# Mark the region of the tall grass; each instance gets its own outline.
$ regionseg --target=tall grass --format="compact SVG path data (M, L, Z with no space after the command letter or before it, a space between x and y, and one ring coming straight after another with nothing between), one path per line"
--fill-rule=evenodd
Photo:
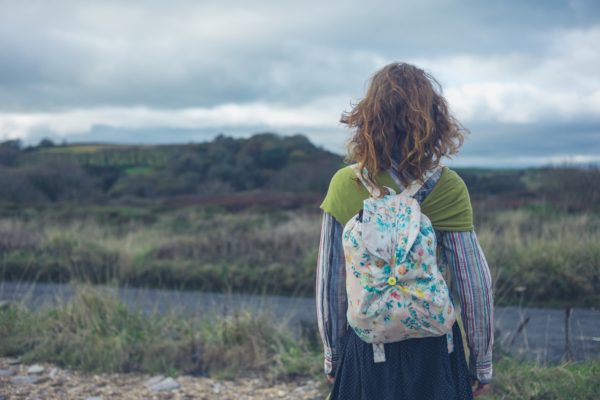
M524 300L531 305L558 305L600 306L600 216L592 214L568 215L551 215L523 210L499 212L487 215L478 232L478 236L494 275L495 297L497 304L515 304L519 298L513 290L517 287L523 289Z
M300 375L317 374L317 350L314 338L293 335L283 323L276 323L269 314L240 311L226 315L205 315L186 318L176 313L158 314L145 314L129 309L111 294L85 284L79 284L72 300L58 306L34 312L29 310L22 304L0 308L0 355L20 356L24 362L47 361L89 372L139 372L162 373L174 375L183 373L200 374L222 377L258 374L269 379L285 379Z
M174 212L161 212L152 223L137 220L126 222L108 222L92 217L79 217L66 220L48 220L41 222L35 218L5 218L0 220L0 271L5 280L69 281L74 279L144 286L161 286L185 289L195 288L215 291L266 292L277 294L311 293L318 240L318 222L311 214L249 212L235 214L210 212L204 209L184 209Z
M505 357L494 364L495 373L493 381L491 395L482 397L482 399L497 400L593 400L600 398L600 361L590 361L578 363L569 363L549 367L531 362L517 360L509 357Z
M250 211L231 213L203 208L189 208L172 210L114 209L93 208L88 210L75 209L70 213L49 211L0 217L0 273L4 280L80 281L203 290L312 296L320 223L320 214L300 211ZM496 304L514 304L523 299L529 305L554 306L600 306L600 216L596 214L554 214L546 210L522 210L477 212L477 232L494 277ZM517 287L526 290L520 294L513 290Z

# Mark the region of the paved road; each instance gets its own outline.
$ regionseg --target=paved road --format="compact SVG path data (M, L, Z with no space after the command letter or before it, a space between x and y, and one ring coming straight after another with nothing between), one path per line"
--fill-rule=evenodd
M173 312L185 315L208 315L221 314L242 308L270 312L277 320L288 324L298 331L298 327L316 329L316 309L314 299L301 297L265 296L213 293L193 291L176 291L125 287L118 288L99 286L100 289L120 298L129 308L147 313L156 312L160 313ZM505 307L495 307L496 340L513 353L542 362L558 362L565 353L565 311L561 309L552 309ZM74 288L68 284L26 283L0 282L0 301L22 301L29 307L33 309L55 305L70 299L74 293ZM600 359L600 310L573 309L571 316L570 331L572 352L575 360ZM519 334L515 334L518 326L528 317L528 321Z

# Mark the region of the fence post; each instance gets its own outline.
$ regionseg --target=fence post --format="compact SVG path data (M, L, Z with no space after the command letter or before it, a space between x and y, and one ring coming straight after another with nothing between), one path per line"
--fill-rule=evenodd
M569 362L573 361L573 356L571 344L570 339L570 329L572 309L570 305L565 308L565 350L564 357L565 361Z

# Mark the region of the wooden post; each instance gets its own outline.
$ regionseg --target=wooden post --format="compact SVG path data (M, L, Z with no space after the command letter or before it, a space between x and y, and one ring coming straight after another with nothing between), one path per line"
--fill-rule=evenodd
M572 309L571 306L567 306L565 310L565 347L564 360L568 362L573 361L573 357L571 344L570 339L570 329Z

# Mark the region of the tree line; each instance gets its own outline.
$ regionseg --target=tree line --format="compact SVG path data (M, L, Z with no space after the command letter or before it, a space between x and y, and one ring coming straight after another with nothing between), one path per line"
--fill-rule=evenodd
M72 202L84 204L120 204L124 202L161 199L176 196L226 196L259 191L268 192L311 193L318 197L326 192L330 178L343 164L343 157L314 145L304 135L282 136L273 133L260 133L247 138L236 138L220 135L210 141L199 143L156 145L121 145L101 143L56 144L49 139L43 139L36 145L24 146L20 140L7 140L0 143L0 204L49 204L59 202ZM567 211L600 210L600 171L596 165L587 167L563 165L531 169L456 169L466 183L474 202L487 204L494 208L516 208L524 206L549 207Z

